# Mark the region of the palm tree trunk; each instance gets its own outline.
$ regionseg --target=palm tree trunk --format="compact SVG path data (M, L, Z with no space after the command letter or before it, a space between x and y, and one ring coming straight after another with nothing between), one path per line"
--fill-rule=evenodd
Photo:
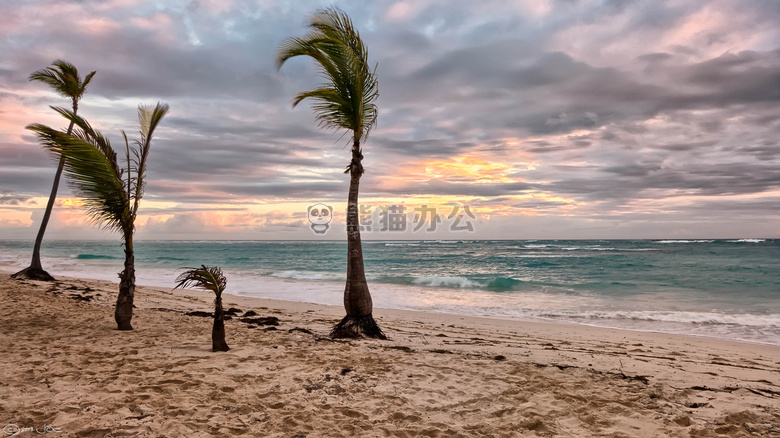
M347 314L344 319L333 328L331 332L332 337L358 338L364 336L382 339L387 339L376 323L372 315L372 301L365 277L358 211L358 202L359 182L363 172L362 161L363 157L360 152L359 141L355 140L352 151L352 160L349 167L350 183L348 199L347 226L348 257L347 264L347 277L344 294L344 305Z
M132 229L128 232L125 232L125 255L124 270L119 274L120 280L120 288L115 310L115 320L119 330L133 330L131 322L133 311L133 304L135 285L135 279L134 256Z
M32 258L30 266L12 275L12 278L26 278L34 280L47 281L55 281L55 278L42 268L40 254L43 238L51 215L58 190L60 180L64 167L64 158L61 156L57 169L45 212L38 232L35 240ZM71 134L75 122L71 121L66 134ZM77 110L77 103L73 102L74 115Z
M212 332L212 351L216 352L221 351L229 351L229 347L226 342L225 338L224 317L224 311L222 304L221 296L217 296L215 304L214 322Z

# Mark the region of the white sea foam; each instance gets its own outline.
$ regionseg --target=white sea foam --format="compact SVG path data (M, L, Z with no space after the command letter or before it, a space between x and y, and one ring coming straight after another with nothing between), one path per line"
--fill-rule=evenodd
M572 251L576 251L580 250L587 251L613 251L618 249L610 247L590 246L592 247L564 247L560 248L561 250Z
M366 243L371 244L418 244L422 242L423 241L417 240L416 241L410 240L401 240L403 241L395 240L364 240L363 243L366 244Z
M499 256L499 257L522 258L567 258L578 257L580 256L569 254L521 254L517 255Z
M599 310L577 310L579 311L541 312L534 315L546 318L564 318L594 320L607 320L650 321L710 325L726 325L780 328L780 314L759 315L753 314L728 314L708 312L676 311L643 311L613 310L609 311Z
M304 271L299 271L291 270L289 271L283 271L271 272L269 276L281 278L300 280L307 280L311 281L318 280L322 280L326 281L347 279L344 273Z
M715 241L713 240L660 240L654 242L657 243L668 244L689 243L710 243Z
M467 279L468 278L457 276L428 276L416 278L411 282L416 285L439 287L462 288L478 288L486 286L481 283Z
M745 239L730 240L727 242L738 243L761 243L766 241L766 239L759 239L743 238Z

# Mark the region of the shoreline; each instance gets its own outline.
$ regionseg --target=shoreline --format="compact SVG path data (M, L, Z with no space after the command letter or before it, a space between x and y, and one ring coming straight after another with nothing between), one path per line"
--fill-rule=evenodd
M780 236L775 237L699 237L677 238L662 237L650 238L638 238L634 239L624 238L601 239L597 238L574 238L570 239L560 238L553 239L531 238L525 239L521 238L515 239L362 239L362 241L375 242L451 242L467 241L490 242L509 242L568 241L623 241L627 242L638 241L671 241L686 242L709 241L725 241L780 240ZM194 240L186 239L142 239L134 239L135 242L313 242L309 239L198 239ZM93 241L97 242L116 241L116 237L82 239L58 238L54 237L46 240L59 242L76 241ZM33 242L34 234L27 238L5 238L0 240ZM345 242L340 239L321 239L314 242Z
M398 310L376 309L374 315L390 340L331 340L326 336L331 326L344 315L341 307L231 295L224 299L225 306L243 310L225 324L229 353L211 353L211 319L187 315L189 311L211 312L214 296L200 291L137 287L133 332L117 332L113 318L116 283L69 278L53 283L11 280L6 273L0 277L0 305L19 312L3 312L0 330L9 341L0 347L0 411L7 413L0 420L23 427L46 424L60 428L65 436L103 436L109 434L141 436L518 436L780 436L780 347L714 339L563 324ZM260 317L277 317L279 326L250 323L240 316L251 309Z
M662 335L670 335L705 339L710 340L752 344L757 346L780 347L780 344L756 340L732 338L725 336L720 336L686 332L613 326L559 319L529 316L505 316L495 315L451 312L433 309L427 310L397 308L399 307L384 307L375 303L374 309L393 312L418 312L424 314L441 315L455 317L463 316L477 318L483 318L500 321L511 321L559 325L558 324L597 329L624 331L634 333L646 333ZM232 297L271 301L271 302L294 303L317 306L331 307L343 312L343 307L339 304L328 304L309 301L301 301L262 297L237 293L230 293L230 286L224 294ZM270 277L269 286L273 287L276 284L293 284L297 283L309 287L322 284L312 280L290 279ZM112 283L118 287L118 281L108 280L104 278L76 277L68 275L61 275L57 277L66 280L80 280ZM137 287L141 287L159 290L166 290L167 286L156 284L149 284L142 281L136 283ZM0 275L9 275L16 271L0 268ZM402 289L401 285L393 285L393 288ZM382 290L381 284L378 289Z

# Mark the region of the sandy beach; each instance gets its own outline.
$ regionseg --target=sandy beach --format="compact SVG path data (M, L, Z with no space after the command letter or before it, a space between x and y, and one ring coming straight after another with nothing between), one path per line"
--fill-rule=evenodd
M213 296L200 291L173 291L144 287L137 289L132 332L116 331L112 310L118 287L110 282L63 278L54 283L11 280L5 272L0 275L2 318L0 413L5 435L38 436L34 428L55 436L101 437L106 436L261 436L284 437L394 436L467 437L553 436L570 437L780 437L780 347L684 336L594 328L586 326L375 309L375 316L390 340L331 340L325 335L344 313L342 308L226 295L225 306L240 309L226 324L229 353L211 353L211 318L185 313L212 310Z

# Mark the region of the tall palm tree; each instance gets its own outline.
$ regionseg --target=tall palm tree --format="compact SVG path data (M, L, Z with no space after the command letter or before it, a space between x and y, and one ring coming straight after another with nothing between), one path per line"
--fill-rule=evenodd
M56 60L51 64L55 67L48 67L34 72L30 75L29 80L35 80L48 84L57 94L71 99L73 115L78 112L78 103L96 72L89 73L82 82L76 67L64 60ZM58 189L60 179L63 169L64 161L60 159L47 205L34 245L32 258L30 266L12 275L13 278L26 278L47 281L54 281L53 277L42 268L40 253L42 242L51 214ZM66 134L71 134L74 125L71 121Z
M64 163L64 170L72 190L81 198L93 222L102 224L105 228L121 232L123 236L125 257L124 270L119 274L120 284L114 317L120 330L132 330L131 323L135 284L134 249L133 245L134 223L141 198L144 192L146 167L153 134L159 123L168 111L168 105L159 103L155 106L138 106L138 117L140 128L140 139L131 147L126 134L122 131L125 144L126 168L121 168L117 161L117 154L103 135L92 128L86 120L64 108L54 108L79 128L70 135L40 124L28 125L27 129L33 131L45 148L59 156Z
M227 284L227 280L219 267L208 267L203 265L199 268L188 268L176 278L177 286L173 289L194 286L206 290L212 290L215 294L215 302L214 321L212 331L212 351L228 351L229 347L225 340L224 315L224 310L222 304L222 294L225 289Z
M277 68L281 67L288 59L298 56L309 56L317 62L325 82L315 89L298 93L293 100L293 107L308 97L314 101L313 108L320 126L327 129L346 129L352 136L351 160L344 173L350 174L347 220L348 259L344 303L347 315L330 333L335 337L355 337L366 336L384 339L385 335L377 325L372 315L372 301L365 276L358 216L358 196L360 179L364 172L361 142L375 125L377 118L377 108L374 102L378 96L378 84L376 74L369 67L367 49L346 13L334 8L316 10L309 23L310 33L302 38L289 38L279 47L276 58Z

